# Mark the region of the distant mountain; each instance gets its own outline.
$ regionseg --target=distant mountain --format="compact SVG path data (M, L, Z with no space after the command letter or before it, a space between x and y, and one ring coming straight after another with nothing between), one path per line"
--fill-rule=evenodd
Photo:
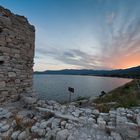
M99 70L83 69L80 70L76 69L72 69L56 70L48 70L41 72L37 71L33 73L36 74L45 74L60 75L86 75L101 76L119 77L134 78L140 78L140 66L136 66L138 67L127 68L129 69L124 69L108 70Z

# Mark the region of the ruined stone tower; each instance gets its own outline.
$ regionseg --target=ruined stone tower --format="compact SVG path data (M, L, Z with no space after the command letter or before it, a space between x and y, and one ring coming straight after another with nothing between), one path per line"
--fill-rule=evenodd
M33 60L34 56L35 40L35 30L34 26L30 25L26 18L22 16L16 15L12 13L8 10L0 6L0 103L7 101L12 101L17 99L21 93L24 93L32 91L32 86L33 80L32 82L33 74Z

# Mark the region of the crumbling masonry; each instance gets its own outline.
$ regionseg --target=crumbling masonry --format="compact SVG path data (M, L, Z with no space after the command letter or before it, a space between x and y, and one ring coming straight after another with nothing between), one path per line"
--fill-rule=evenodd
M0 6L0 105L2 102L9 101L13 101L19 98L19 95L25 93L30 92L32 91L32 87L33 79L32 81L33 75L33 60L34 56L35 40L35 30L34 26L30 25L26 18L22 16L16 15L12 13L8 10Z

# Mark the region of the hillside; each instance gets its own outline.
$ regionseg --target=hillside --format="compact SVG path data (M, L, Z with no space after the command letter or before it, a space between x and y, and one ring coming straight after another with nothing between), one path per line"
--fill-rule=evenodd
M140 80L134 80L124 85L113 90L101 97L99 97L93 101L98 104L106 104L111 102L115 102L118 104L116 104L117 106L115 107L126 107L130 108L128 107L139 106L140 104Z
M140 66L136 66L138 67L134 67L126 69L109 70L99 70L83 69L79 70L77 69L73 69L57 70L48 70L41 72L37 71L33 73L35 74L51 74L53 75L57 74L55 75L59 74L62 75L60 74L65 75L86 75L101 76L119 77L134 78L140 78Z

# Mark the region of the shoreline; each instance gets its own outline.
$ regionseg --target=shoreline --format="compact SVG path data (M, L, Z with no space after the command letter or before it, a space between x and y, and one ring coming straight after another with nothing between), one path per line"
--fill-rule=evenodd
M98 92L99 94L98 95L94 94L96 95L92 94L95 96L90 95L92 96L88 95L90 96L86 96L86 93L84 97L84 95L82 96L80 96L82 95L78 93L75 97L76 98L73 98L72 102L76 102L77 100L81 100L82 97L82 101L83 100L88 99L88 101L91 97L93 99L94 97L94 99L99 97L97 96L100 96L102 90ZM129 80L125 83L122 83L122 84L115 87L115 88L108 90L107 90L106 94L111 91L126 84L132 81L134 79L130 79L126 78ZM58 102L62 104L66 103L70 103L69 102L66 98L66 100L55 100ZM105 77L96 76L95 78L103 78ZM54 100L56 99L49 98L49 100ZM119 79L126 79L124 78L116 78ZM62 75L55 75L59 77L60 76ZM115 77L110 77L109 78L113 78ZM108 77L106 77L104 78L108 78ZM52 75L47 75L50 76ZM82 75L77 75L80 76ZM39 98L42 99L44 98ZM75 76L74 74L73 76ZM106 91L105 89L104 91ZM39 93L39 90L38 91ZM38 95L39 97L39 94Z
M56 76L54 75L58 75L62 76L60 75L66 76L64 75L75 76L87 76L100 77L114 78L119 78L130 79L134 80L135 79L140 79L140 78L124 77L110 76L96 75L91 75L77 74L51 74L39 73L35 73L32 75L51 75Z
M135 139L139 139L140 133L139 129L140 127L140 106L136 106L128 109L123 107L111 108L107 112L103 112L93 101L87 100L90 101L90 104L85 104L86 100L79 100L84 104L80 105L77 105L77 102L73 102L65 104L61 104L55 101L51 100L41 100L34 94L28 93L30 94L22 94L19 101L11 102L13 103L6 104L0 107L0 138L3 140L46 140L76 140L74 139L81 140L112 140ZM111 107L114 104L110 102Z

